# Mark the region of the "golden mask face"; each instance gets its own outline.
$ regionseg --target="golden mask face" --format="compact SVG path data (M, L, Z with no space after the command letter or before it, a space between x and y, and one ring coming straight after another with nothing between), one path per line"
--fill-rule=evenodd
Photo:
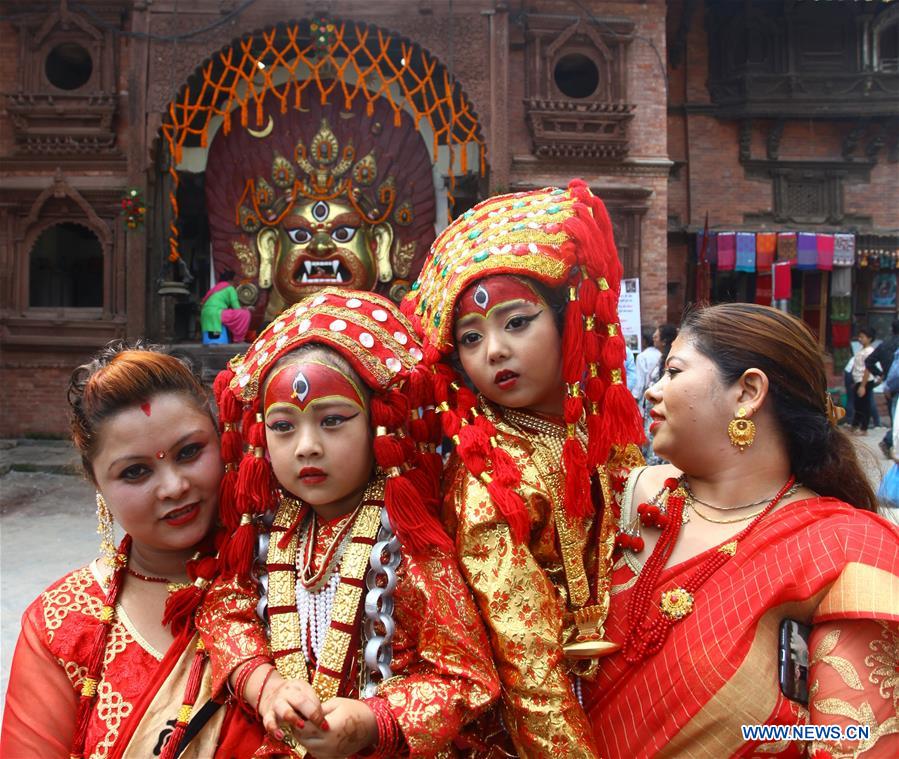
M260 252L272 245L273 285L287 306L324 287L333 285L362 290L373 290L378 281L389 281L392 277L389 255L393 237L392 229L387 225L371 226L350 204L334 200L297 203L278 228L261 231L259 242Z

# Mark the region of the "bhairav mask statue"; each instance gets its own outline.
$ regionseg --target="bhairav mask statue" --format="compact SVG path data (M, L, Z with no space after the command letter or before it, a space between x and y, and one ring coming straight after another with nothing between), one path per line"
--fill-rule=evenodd
M384 103L375 102L372 115L366 115L364 104L348 111L329 105L269 116L268 126L259 131L233 126L229 135L218 133L210 149L206 183L216 271L227 267L243 272L243 281L257 285L261 295L255 312L268 322L288 306L325 285L384 292L397 300L402 297L434 237L435 202L430 157L422 139L404 112L397 125Z

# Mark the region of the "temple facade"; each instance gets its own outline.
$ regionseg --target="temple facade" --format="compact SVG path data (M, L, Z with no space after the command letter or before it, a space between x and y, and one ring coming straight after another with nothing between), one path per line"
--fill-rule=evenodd
M888 260L896 260L899 8L886 3L721 2L717 0L415 0L292 2L63 0L44 3L5 2L0 17L0 257L0 436L66 434L65 384L71 369L108 340L126 336L187 345L201 342L199 313L202 296L229 270L241 304L252 313L251 329L321 285L339 284L377 290L398 300L413 285L422 257L448 220L486 196L584 179L609 207L625 276L640 281L640 313L644 327L679 318L684 305L698 298L765 299L764 256L754 258L751 273L711 258L710 250L741 232L760 250L771 242L760 234L808 234L825 235L853 234L849 309L853 318L884 319L889 312ZM820 327L823 348L832 347L831 290L835 274L816 267L793 276L800 312Z

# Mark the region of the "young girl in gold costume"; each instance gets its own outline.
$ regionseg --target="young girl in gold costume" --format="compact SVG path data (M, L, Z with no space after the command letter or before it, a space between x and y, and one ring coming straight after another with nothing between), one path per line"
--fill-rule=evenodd
M454 536L457 556L488 627L503 690L502 714L516 751L523 757L595 757L596 752L589 722L578 700L578 676L591 676L598 658L612 648L603 638L615 528L611 494L627 464L640 460L634 444L643 438L639 414L624 382L625 343L618 330L617 303L621 271L606 209L581 181L567 187L489 198L453 222L438 239L404 307L425 338L425 360L435 371L444 431L456 444L446 481L445 519ZM450 356L456 357L479 397L454 378Z
M487 709L499 690L484 631L452 555L452 545L437 518L441 462L433 447L440 432L434 416L430 374L418 366L422 350L407 321L388 300L371 293L329 287L283 312L217 382L227 474L222 493L222 519L234 532L221 552L225 578L214 585L199 619L219 686L227 682L247 710L257 714L270 736L256 756L312 754L319 759L351 756L451 756L460 729ZM251 578L256 536L262 538ZM242 439L249 448L241 460Z

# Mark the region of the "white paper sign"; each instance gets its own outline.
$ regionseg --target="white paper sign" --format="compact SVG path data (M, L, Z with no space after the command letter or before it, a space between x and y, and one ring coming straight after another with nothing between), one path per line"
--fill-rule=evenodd
M642 349L642 344L640 305L640 291L638 278L621 279L621 288L618 305L618 313L622 332L629 350L638 354Z

